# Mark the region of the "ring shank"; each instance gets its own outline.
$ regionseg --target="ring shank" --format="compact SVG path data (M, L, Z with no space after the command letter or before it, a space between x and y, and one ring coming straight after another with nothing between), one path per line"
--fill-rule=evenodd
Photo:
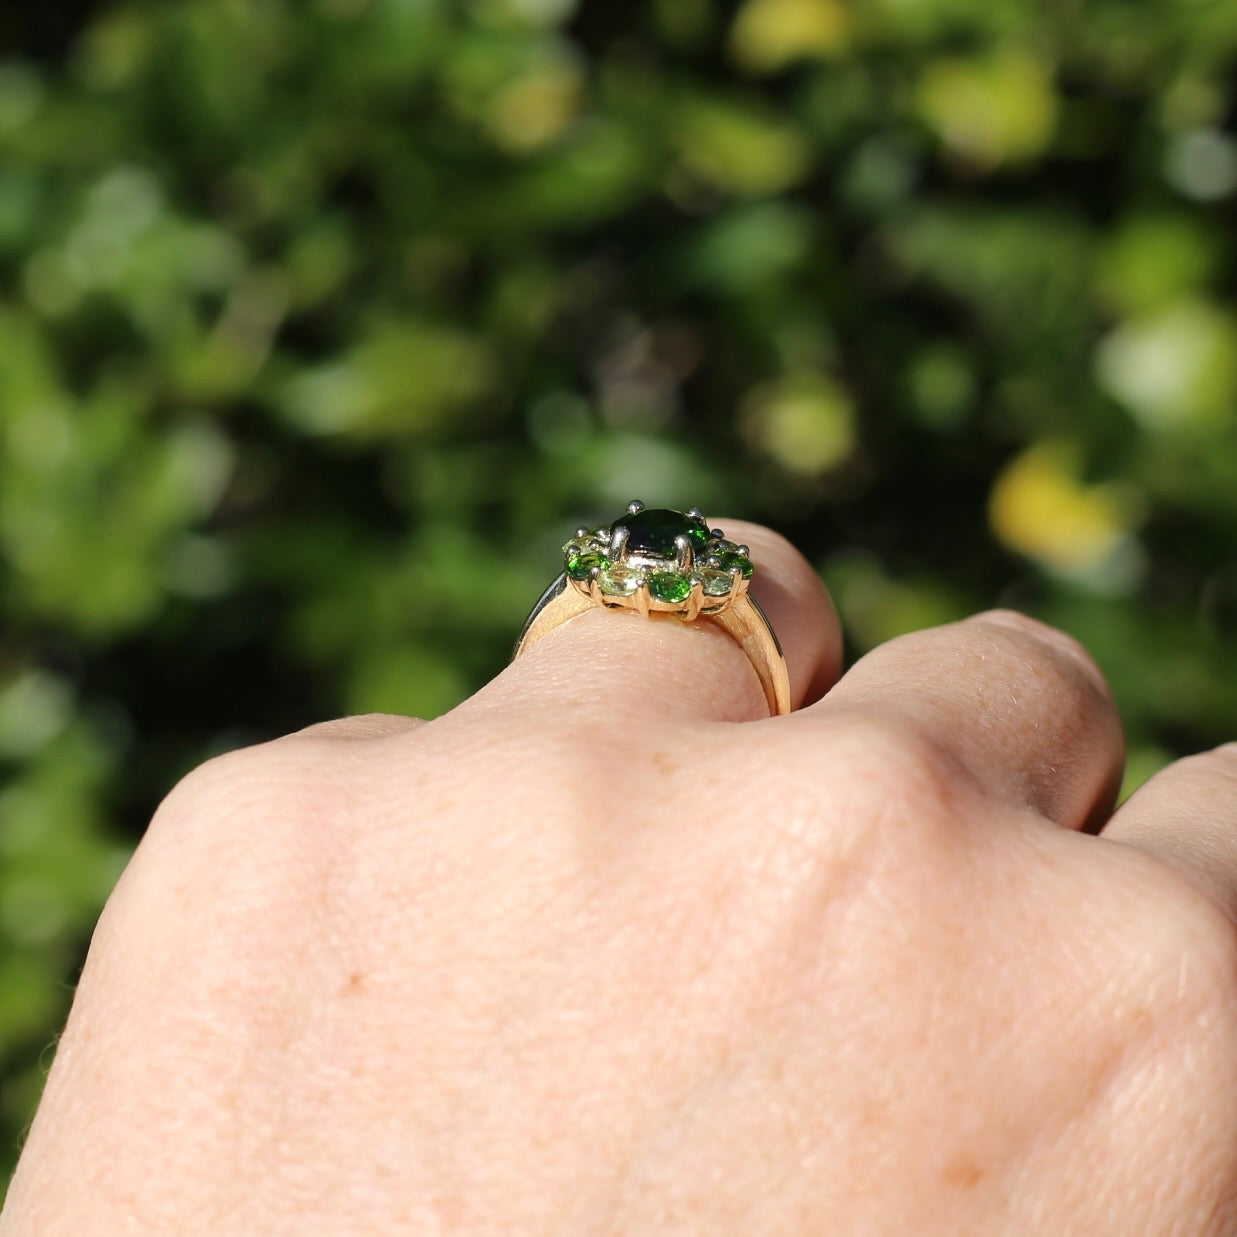
M777 637L756 600L747 593L717 613L703 616L693 621L713 623L720 627L740 646L760 681L772 716L787 714L791 711L789 675L786 660ZM564 572L548 587L528 617L514 647L512 659L528 651L560 626L597 607L587 595L570 586ZM663 620L680 621L672 615L656 616Z

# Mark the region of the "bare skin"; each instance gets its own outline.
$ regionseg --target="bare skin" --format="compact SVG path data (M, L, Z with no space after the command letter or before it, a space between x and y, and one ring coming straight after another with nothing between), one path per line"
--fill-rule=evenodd
M1123 742L1109 693L1089 657L1062 634L1002 612L906 637L877 649L841 678L838 620L808 564L774 533L730 522L762 566L754 587L787 648L797 711L769 720L755 674L723 632L597 612L562 628L457 710L430 723L376 716L328 724L208 763L170 794L107 906L0 1227L5 1237L99 1234L760 1234L998 1234L1223 1237L1237 1231L1237 744L1171 766L1112 815Z

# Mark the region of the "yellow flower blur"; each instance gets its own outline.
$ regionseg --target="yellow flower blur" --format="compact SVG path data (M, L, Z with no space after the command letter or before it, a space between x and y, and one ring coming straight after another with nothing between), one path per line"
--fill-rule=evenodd
M1103 566L1128 536L1132 523L1129 500L1112 484L1086 485L1080 479L1080 453L1071 443L1043 442L1031 446L1013 460L998 477L990 498L990 520L994 533L1007 547L1037 561L1049 569L1065 575L1081 575Z

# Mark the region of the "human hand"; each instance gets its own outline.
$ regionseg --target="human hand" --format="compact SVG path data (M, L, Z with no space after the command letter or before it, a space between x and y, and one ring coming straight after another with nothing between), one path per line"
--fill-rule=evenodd
M164 803L105 910L0 1227L5 1235L168 1233L667 1234L1230 1235L1237 1231L1237 744L1173 765L1109 818L1122 758L1120 727L1099 671L1068 637L1013 614L992 614L886 643L841 677L838 621L809 564L766 529L726 526L754 548L757 593L787 652L797 713L769 719L761 687L737 645L714 628L592 612L555 632L458 709L430 723L373 716L330 723L208 763Z

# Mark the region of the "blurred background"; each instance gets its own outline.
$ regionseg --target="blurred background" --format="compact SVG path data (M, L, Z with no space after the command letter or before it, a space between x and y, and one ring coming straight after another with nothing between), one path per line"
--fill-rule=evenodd
M1172 757L1237 735L1237 305L1235 301L1237 6L1220 0L1062 0L1031 6L1019 0L652 0L628 5L567 0L186 0L176 3L48 1L6 7L0 50L0 1163L6 1177L32 1111L97 911L160 797L206 756L330 716L368 710L440 714L501 668L525 613L558 567L557 547L579 522L608 521L630 499L768 521L803 547L836 594L853 657L894 634L1000 603L1034 612L1085 640L1112 679L1130 735L1129 788Z

